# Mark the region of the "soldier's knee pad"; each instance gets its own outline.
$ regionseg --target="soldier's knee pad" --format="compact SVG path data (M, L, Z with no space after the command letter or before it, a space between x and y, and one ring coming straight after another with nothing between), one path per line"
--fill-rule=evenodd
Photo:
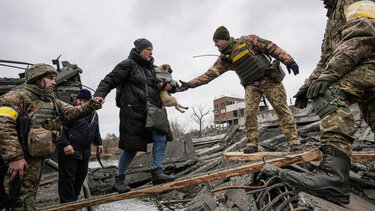
M321 95L317 98L312 100L313 106L313 112L317 114L320 118L321 119L330 114L336 111L338 107L338 105L341 101L346 100L346 98L345 94L340 88L337 84L332 84L328 88L323 95Z

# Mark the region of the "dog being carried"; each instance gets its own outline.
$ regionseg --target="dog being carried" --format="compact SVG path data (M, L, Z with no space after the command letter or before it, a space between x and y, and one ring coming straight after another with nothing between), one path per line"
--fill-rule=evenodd
M178 89L179 85L177 81L173 80L171 73L173 72L169 64L163 64L154 69L156 74L156 78L165 85L168 83L173 87ZM167 91L164 90L160 91L160 95L163 105L167 107L171 107L173 106L179 111L183 114L187 108L188 110L188 107L183 106L179 104L178 103L175 97L170 96Z

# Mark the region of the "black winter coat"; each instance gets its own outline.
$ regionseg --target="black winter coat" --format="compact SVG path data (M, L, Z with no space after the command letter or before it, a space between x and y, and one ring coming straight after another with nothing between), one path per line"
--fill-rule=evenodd
M119 148L129 151L147 151L147 144L152 142L152 137L151 132L145 128L146 116L146 103L145 80L145 75L147 79L148 93L150 102L155 105L161 108L162 106L162 102L160 97L155 75L153 61L153 57L150 62L142 58L133 48L130 53L128 59L121 62L101 81L95 93L95 96L105 97L112 89L117 88L119 93L116 94L116 98L117 104L120 108L120 135ZM167 140L172 140L172 136L170 130L167 136Z
M62 137L58 140L57 144L57 148L59 155L81 160L89 159L91 152L91 144L97 145L102 145L102 141L101 136L99 130L99 122L97 113L94 110L91 114L83 118L69 122L64 122L64 127ZM73 155L65 155L63 148L71 144L75 152Z

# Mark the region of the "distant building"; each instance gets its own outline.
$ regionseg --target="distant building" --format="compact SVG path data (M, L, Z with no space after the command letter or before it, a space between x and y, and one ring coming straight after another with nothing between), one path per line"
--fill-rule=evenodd
M245 119L245 115L244 110L245 106L245 102L243 98L232 97L226 96L224 96L213 100L214 108L214 122L216 129L217 127L221 128L239 124L244 126ZM258 111L269 110L268 105L265 104L263 100L262 100L259 107Z

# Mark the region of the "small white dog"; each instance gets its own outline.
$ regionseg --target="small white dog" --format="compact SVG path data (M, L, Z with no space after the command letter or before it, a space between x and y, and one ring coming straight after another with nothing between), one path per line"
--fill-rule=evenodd
M172 70L169 64L164 64L157 67L154 69L156 74L156 76L160 81L167 82L172 86L177 86L178 88L178 82L172 79L171 72L172 74ZM160 90L160 95L163 105L167 107L171 107L173 106L179 111L182 113L186 112L182 109L188 109L188 107L185 107L179 104L178 103L175 97L170 96L167 91L163 90L161 92Z

